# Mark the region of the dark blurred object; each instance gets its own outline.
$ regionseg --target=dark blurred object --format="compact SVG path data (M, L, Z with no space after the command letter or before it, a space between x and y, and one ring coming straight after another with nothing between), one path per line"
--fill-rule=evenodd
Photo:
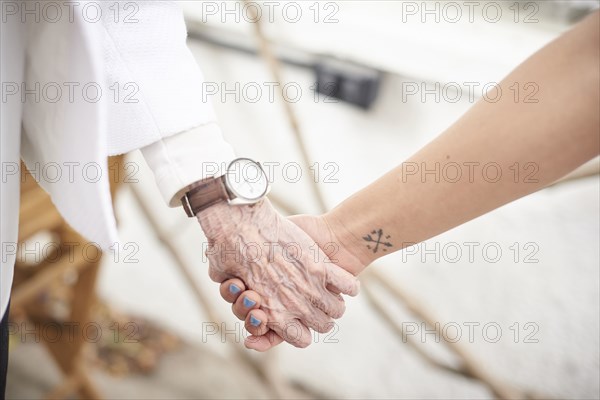
M364 109L370 109L377 96L382 74L378 71L365 67L349 63L345 63L338 61L324 61L316 64L314 68L317 82L316 91L328 97L336 98L351 104L356 105Z
M285 46L279 46L273 53L273 58L281 63L301 68L314 69L316 77L316 92L328 97L324 102L335 102L330 99L337 99L367 109L371 107L377 96L382 74L377 70L349 62L343 62L326 55L319 55L309 54L304 51ZM218 28L205 29L203 25L192 19L187 21L188 35L190 39L203 41L227 49L253 55L259 55L260 52L252 42L250 37ZM316 58L321 59L317 63L312 62Z

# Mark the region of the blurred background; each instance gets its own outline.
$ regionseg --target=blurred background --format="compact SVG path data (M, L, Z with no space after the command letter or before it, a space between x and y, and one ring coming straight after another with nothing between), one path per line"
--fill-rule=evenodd
M181 209L166 208L142 156L135 152L120 162L127 180L114 193L121 243L113 253L104 255L97 267L92 317L103 335L87 339L75 370L83 369L99 395L108 398L242 398L596 398L600 397L599 190L597 159L575 176L407 250L386 257L372 267L376 275L365 277L361 295L347 300L347 311L332 333L316 335L313 344L303 351L284 344L265 355L243 350L244 328L218 294L218 285L209 280L203 245L206 241L196 221L187 218ZM411 155L455 121L513 68L599 5L597 1L501 1L447 2L359 1L245 2L181 1L189 31L189 45L205 76L205 93L214 105L224 135L239 155L270 163L273 202L284 213L316 213L332 207ZM26 312L13 314L7 398L20 399L72 396L78 384L66 382L55 360L65 354L47 349L48 332L37 335ZM38 298L56 316L72 299L60 288L40 290ZM57 286L76 285L78 275L65 269ZM283 86L287 101L277 96ZM298 143L304 144L308 164ZM257 31L256 10L261 13Z

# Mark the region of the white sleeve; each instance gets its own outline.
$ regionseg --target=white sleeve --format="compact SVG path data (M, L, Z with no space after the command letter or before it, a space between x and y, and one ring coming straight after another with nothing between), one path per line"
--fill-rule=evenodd
M101 1L102 13L102 39L103 61L106 84L103 93L104 102L107 108L107 151L109 155L122 154L148 145L169 136L217 121L214 112L206 94L203 74L186 43L187 33L183 14L179 5L172 1L137 1L135 9L126 7L128 3ZM122 19L129 14L135 23L128 23ZM118 20L114 6L120 7L122 14Z
M189 185L199 180L213 176L219 176L224 173L227 166L235 157L233 150L229 144L223 140L219 126L213 122L161 139L141 149L143 155L154 174L157 185L165 201L173 208L181 205L180 199Z

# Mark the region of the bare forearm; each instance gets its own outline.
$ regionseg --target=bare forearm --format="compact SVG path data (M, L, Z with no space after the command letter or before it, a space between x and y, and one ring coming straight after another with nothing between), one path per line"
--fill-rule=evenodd
M341 204L325 216L338 238L356 249L354 253L364 266L381 256L427 239L546 186L599 153L599 61L598 12L567 33L538 52L515 70L493 91L440 136L405 162ZM539 88L533 97L537 102L524 102L524 86L529 83L528 94ZM520 98L515 98L514 84L519 88Z

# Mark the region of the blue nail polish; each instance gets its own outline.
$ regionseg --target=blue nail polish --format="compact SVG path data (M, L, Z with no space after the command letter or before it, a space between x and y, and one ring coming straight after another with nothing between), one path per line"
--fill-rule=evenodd
M251 325L255 326L256 327L260 326L261 322L262 321L256 318L252 315L250 317L250 321Z
M256 303L256 302L252 300L247 297L245 297L244 296L243 303L246 308L250 308L253 307Z
M230 293L235 294L239 293L241 290L237 285L233 284L232 283L229 287L229 289Z

